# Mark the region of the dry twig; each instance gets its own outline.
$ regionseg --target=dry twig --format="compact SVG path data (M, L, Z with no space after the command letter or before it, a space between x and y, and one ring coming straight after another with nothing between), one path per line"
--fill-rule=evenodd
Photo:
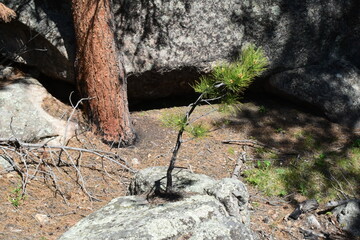
M267 148L275 152L281 152L281 151L277 149L267 145L254 140L223 140L222 143L227 144L236 144L244 146L255 147L262 147Z
M59 193L67 204L64 191L62 189L62 182L67 182L60 176L64 173L62 167L70 167L76 170L76 179L74 179L84 193L88 196L90 200L100 200L87 190L87 183L81 172L81 166L80 162L82 157L82 153L88 153L109 161L132 173L137 172L129 166L126 160L122 159L115 153L92 149L79 148L66 146L50 146L43 144L26 143L18 140L19 139L0 139L0 149L6 158L5 158L12 166L14 170L18 173L22 180L23 195L26 193L26 187L30 180L37 179L41 175L44 180L48 182L48 179L54 188L55 193ZM68 161L60 161L62 165L57 164L57 159L60 159L62 152ZM79 154L76 160L70 153L70 151L79 153ZM109 173L103 168L105 173L109 176ZM18 163L15 158L19 159ZM49 157L44 157L45 155Z

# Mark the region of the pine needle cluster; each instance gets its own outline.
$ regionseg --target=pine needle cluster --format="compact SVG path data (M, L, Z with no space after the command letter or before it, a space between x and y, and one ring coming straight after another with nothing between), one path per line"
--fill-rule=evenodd
M255 77L260 76L266 69L269 63L268 59L265 56L264 52L261 48L257 48L253 45L250 45L245 48L237 59L237 60L231 63L223 63L214 67L212 73L207 76L203 76L193 87L196 92L204 94L204 98L212 99L219 98L224 107L236 105L239 101L240 97L253 81Z

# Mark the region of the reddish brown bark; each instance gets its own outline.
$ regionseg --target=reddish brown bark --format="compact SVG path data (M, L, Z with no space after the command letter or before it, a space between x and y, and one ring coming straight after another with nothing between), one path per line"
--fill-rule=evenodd
M87 104L87 114L92 122L96 127L96 131L103 136L104 141L111 143L119 143L123 145L128 145L133 143L135 136L131 123L127 99L126 79L124 75L124 70L119 58L119 52L116 45L114 33L114 28L112 24L113 18L110 5L110 0L72 0L72 7L77 47L75 69L76 67L78 89L82 96L92 98Z

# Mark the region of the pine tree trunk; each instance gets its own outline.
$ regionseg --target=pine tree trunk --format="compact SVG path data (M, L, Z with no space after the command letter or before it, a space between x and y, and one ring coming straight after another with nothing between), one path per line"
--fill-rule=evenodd
M114 34L113 15L111 11L110 0L72 0L72 8L77 47L75 68L77 76L77 83L78 89L82 97L88 97L92 99L86 102L86 107L87 115L94 125L97 133L102 135L105 142L112 143L117 143L123 145L129 145L134 142L135 136L131 123L127 99L127 85L125 76L123 66L120 60Z

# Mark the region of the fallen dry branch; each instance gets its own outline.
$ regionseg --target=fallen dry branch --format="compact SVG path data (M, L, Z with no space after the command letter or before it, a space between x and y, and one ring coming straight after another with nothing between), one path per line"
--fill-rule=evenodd
M254 140L223 140L222 143L225 144L235 144L244 146L255 147L262 147L267 148L275 152L279 152L280 153L281 151L277 149L267 145Z
M0 145L9 145L14 146L17 148L21 148L36 149L40 151L48 151L52 150L65 151L69 150L70 151L76 151L80 153L89 153L108 160L122 167L130 172L134 173L138 171L131 168L125 159L120 158L116 153L108 152L100 150L94 149L79 148L75 147L65 146L54 146L43 144L38 144L22 142L16 139L4 139L0 138Z
M266 148L276 153L280 153L286 155L298 155L298 153L296 152L284 152L278 149L265 144L257 141L255 140L223 140L222 143L225 144L235 144L243 146L247 146L255 148L260 147Z
M103 173L112 178L106 169L104 162L106 160L108 166L109 164L118 166L118 168L130 173L134 173L137 171L130 167L126 160L121 158L117 153L94 149L90 149L67 146L52 146L45 144L26 143L14 138L9 139L0 139L0 153L7 162L12 166L12 170L16 171L21 178L22 190L22 194L26 195L26 186L33 180L41 180L54 191L55 195L59 193L67 204L67 194L65 189L74 182L89 199L91 201L100 201L88 188L89 184L87 182L89 178L88 174L84 176L81 163L84 154L95 156L96 160L94 164L101 165ZM110 167L113 171L116 168L112 166ZM115 175L115 170L112 174ZM84 166L85 168L89 169L88 167ZM99 171L100 167L96 170Z

